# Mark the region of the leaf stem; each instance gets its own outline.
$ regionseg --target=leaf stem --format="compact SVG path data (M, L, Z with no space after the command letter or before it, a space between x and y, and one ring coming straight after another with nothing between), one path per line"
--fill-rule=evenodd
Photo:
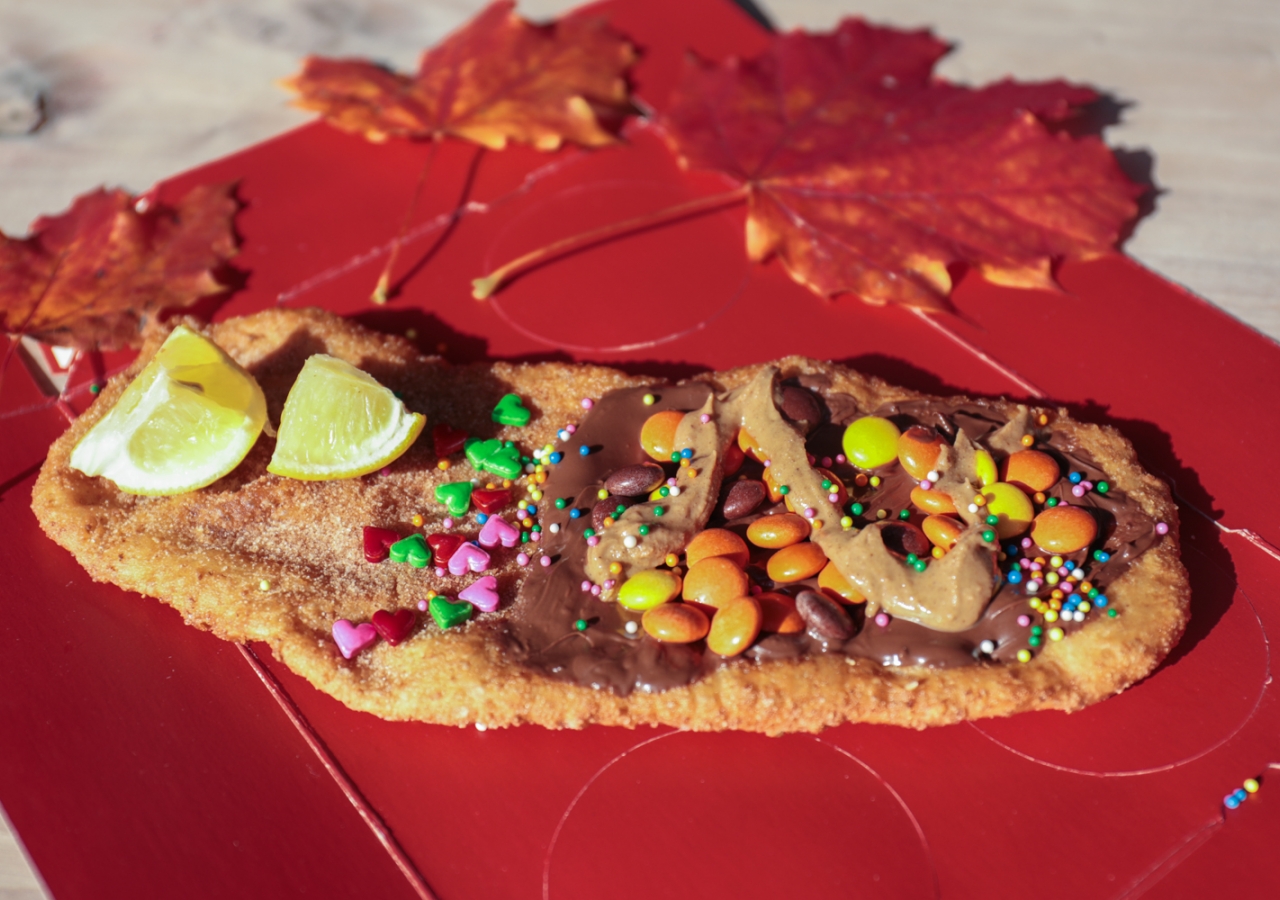
M728 192L694 199L655 212L643 214L620 222L609 224L550 243L514 259L481 278L473 280L473 298L484 301L514 276L544 262L599 243L613 237L638 231L670 221L736 204L746 199L751 185L745 185Z
M385 305L389 298L391 276L406 234L415 214L440 143L439 135L433 135L430 148L413 194L399 230L393 242L389 256L370 298L375 305Z

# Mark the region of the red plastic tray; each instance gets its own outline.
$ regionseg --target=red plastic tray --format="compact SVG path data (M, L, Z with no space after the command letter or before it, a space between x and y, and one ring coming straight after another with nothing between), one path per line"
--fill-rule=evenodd
M170 181L161 190L173 196L198 183L237 180L246 207L238 219L248 284L217 312L228 317L275 305L322 305L386 330L416 329L418 343L452 358L580 359L673 376L794 353L834 358L927 392L1039 395L1126 432L1147 464L1177 487L1195 615L1185 641L1154 675L1122 696L1072 716L1045 712L924 731L851 724L812 738L616 729L483 731L391 723L346 709L281 668L264 650L244 650L191 628L159 603L91 582L69 556L41 535L28 506L35 470L66 419L19 366L10 367L0 404L5 440L0 466L0 799L54 896L68 898L341 896L470 898L829 897L1278 897L1280 867L1271 851L1280 828L1280 798L1265 773L1280 757L1280 713L1271 684L1270 629L1280 625L1280 533L1270 475L1280 434L1280 347L1120 255L1061 267L1062 294L1009 291L966 277L954 295L962 316L936 316L813 297L776 266L744 262L741 209L704 215L593 248L528 273L487 304L469 298L469 279L550 238L724 188L714 176L682 173L649 129L630 125L627 145L596 152L483 151L460 143L445 144L401 264L412 272L394 304L374 311L366 302L427 150L419 144L373 145L317 123ZM723 0L619 0L597 7L644 49L635 84L648 104L662 106L687 47L714 58L760 50L765 33ZM1233 812L1222 807L1224 794L1262 774L1263 789ZM90 372L77 372L67 399L83 409Z

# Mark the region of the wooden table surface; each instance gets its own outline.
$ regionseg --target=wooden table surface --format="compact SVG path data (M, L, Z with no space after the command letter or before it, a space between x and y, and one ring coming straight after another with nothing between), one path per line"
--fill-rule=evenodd
M1146 174L1159 189L1154 210L1141 220L1124 248L1132 256L1276 340L1280 336L1280 2L1261 0L860 0L771 0L757 4L779 28L827 29L844 15L860 14L878 23L929 28L957 45L940 74L974 85L1012 74L1020 79L1066 78L1099 88L1115 102L1120 120L1105 133L1133 173ZM307 119L288 107L274 80L292 73L303 53L368 56L408 69L422 47L433 43L483 5L479 0L353 0L347 3L306 3L299 0L116 0L3 0L0 4L0 118L33 89L43 93L47 121L31 135L0 136L0 231L20 236L36 215L64 210L74 196L103 183L140 191L163 177L260 141ZM0 900L32 900L46 896L0 816ZM519 7L528 17L550 17L569 6L562 0L534 0Z

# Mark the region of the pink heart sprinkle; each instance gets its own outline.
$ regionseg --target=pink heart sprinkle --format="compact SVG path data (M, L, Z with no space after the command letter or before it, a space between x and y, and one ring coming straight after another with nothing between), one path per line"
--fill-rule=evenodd
M450 558L448 564L449 572L454 575L462 575L469 571L474 572L481 572L486 570L490 563L490 557L487 552L474 544L468 542L461 545Z
M458 599L467 601L473 604L482 611L489 612L493 611L499 606L499 596L497 590L497 579L493 576L485 576L475 582L458 593Z
M378 637L377 631L372 624L364 623L356 626L346 619L339 619L333 624L332 629L333 636L344 658L349 659L373 643Z
M498 515L492 515L486 521L479 534L479 542L481 546L488 548L494 547L499 543L506 548L515 547L519 540L519 531Z

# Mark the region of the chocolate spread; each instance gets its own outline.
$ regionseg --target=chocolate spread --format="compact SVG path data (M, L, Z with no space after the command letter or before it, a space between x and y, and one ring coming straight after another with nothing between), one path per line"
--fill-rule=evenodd
M1119 490L1072 496L1071 472L1095 484L1107 478L1089 456L1061 433L1033 428L1021 407L1014 418L984 401L915 400L861 412L852 396L834 391L825 377L806 376L789 382L759 383L721 397L700 381L617 390L602 396L570 437L556 447L563 455L543 486L542 547L553 563L529 574L507 621L506 650L518 662L549 676L625 695L635 690L654 692L694 682L721 666L750 663L718 656L699 641L689 644L661 643L637 627L642 615L613 601L618 585L637 570L659 566L668 552L678 552L693 534L705 527L724 527L742 534L754 519L787 511L785 505L765 502L747 516L724 519L724 498L740 479L761 479L763 466L749 457L736 475L721 482L722 460L742 421L768 422L771 464L790 466L785 483L796 482L809 512L826 521L812 536L855 586L859 577L846 566L865 565L869 559L912 589L910 568L893 552L892 528L905 508L919 518L908 497L917 483L897 462L862 474L879 476L879 485L854 487L860 470L840 460L844 425L867 413L891 419L901 430L917 424L938 429L953 451L970 443L1006 457L1023 432L1034 434L1034 447L1057 458L1063 476L1047 495L1091 510L1100 527L1092 546L1062 558L1083 569L1091 585L1104 592L1157 537L1151 519ZM990 543L976 537L980 524L963 533L975 563L964 567L959 544L927 570L941 583L950 556L962 579L982 596L967 619L912 617L912 595L884 606L891 615L885 625L873 621L874 604L849 605L856 632L846 641L827 641L809 634L763 634L743 655L744 660L797 658L820 653L836 653L889 666L955 666L1014 662L1046 626L1042 612L1031 609L1025 581L1014 584L1007 575L1018 559L1056 555L1016 540ZM682 489L669 499L619 504L612 527L601 530L595 510L604 481L618 469L650 461L638 438L646 418L664 409L684 412L677 442L693 451L685 467L662 463ZM803 454L784 458L787 433L823 468L838 476L862 510L849 530L837 520L850 512L831 505L814 474ZM766 551L749 545L753 556L745 571L755 586L790 594L817 589L815 580L776 586L765 572ZM635 534L642 524L647 531L639 546L622 550L622 534ZM1082 626L1064 619L1055 624L1068 634ZM624 565L621 574L607 575L610 561ZM787 391L811 391L813 404ZM957 475L956 495L971 488ZM746 403L770 398L768 410ZM601 532L589 548L587 529Z

